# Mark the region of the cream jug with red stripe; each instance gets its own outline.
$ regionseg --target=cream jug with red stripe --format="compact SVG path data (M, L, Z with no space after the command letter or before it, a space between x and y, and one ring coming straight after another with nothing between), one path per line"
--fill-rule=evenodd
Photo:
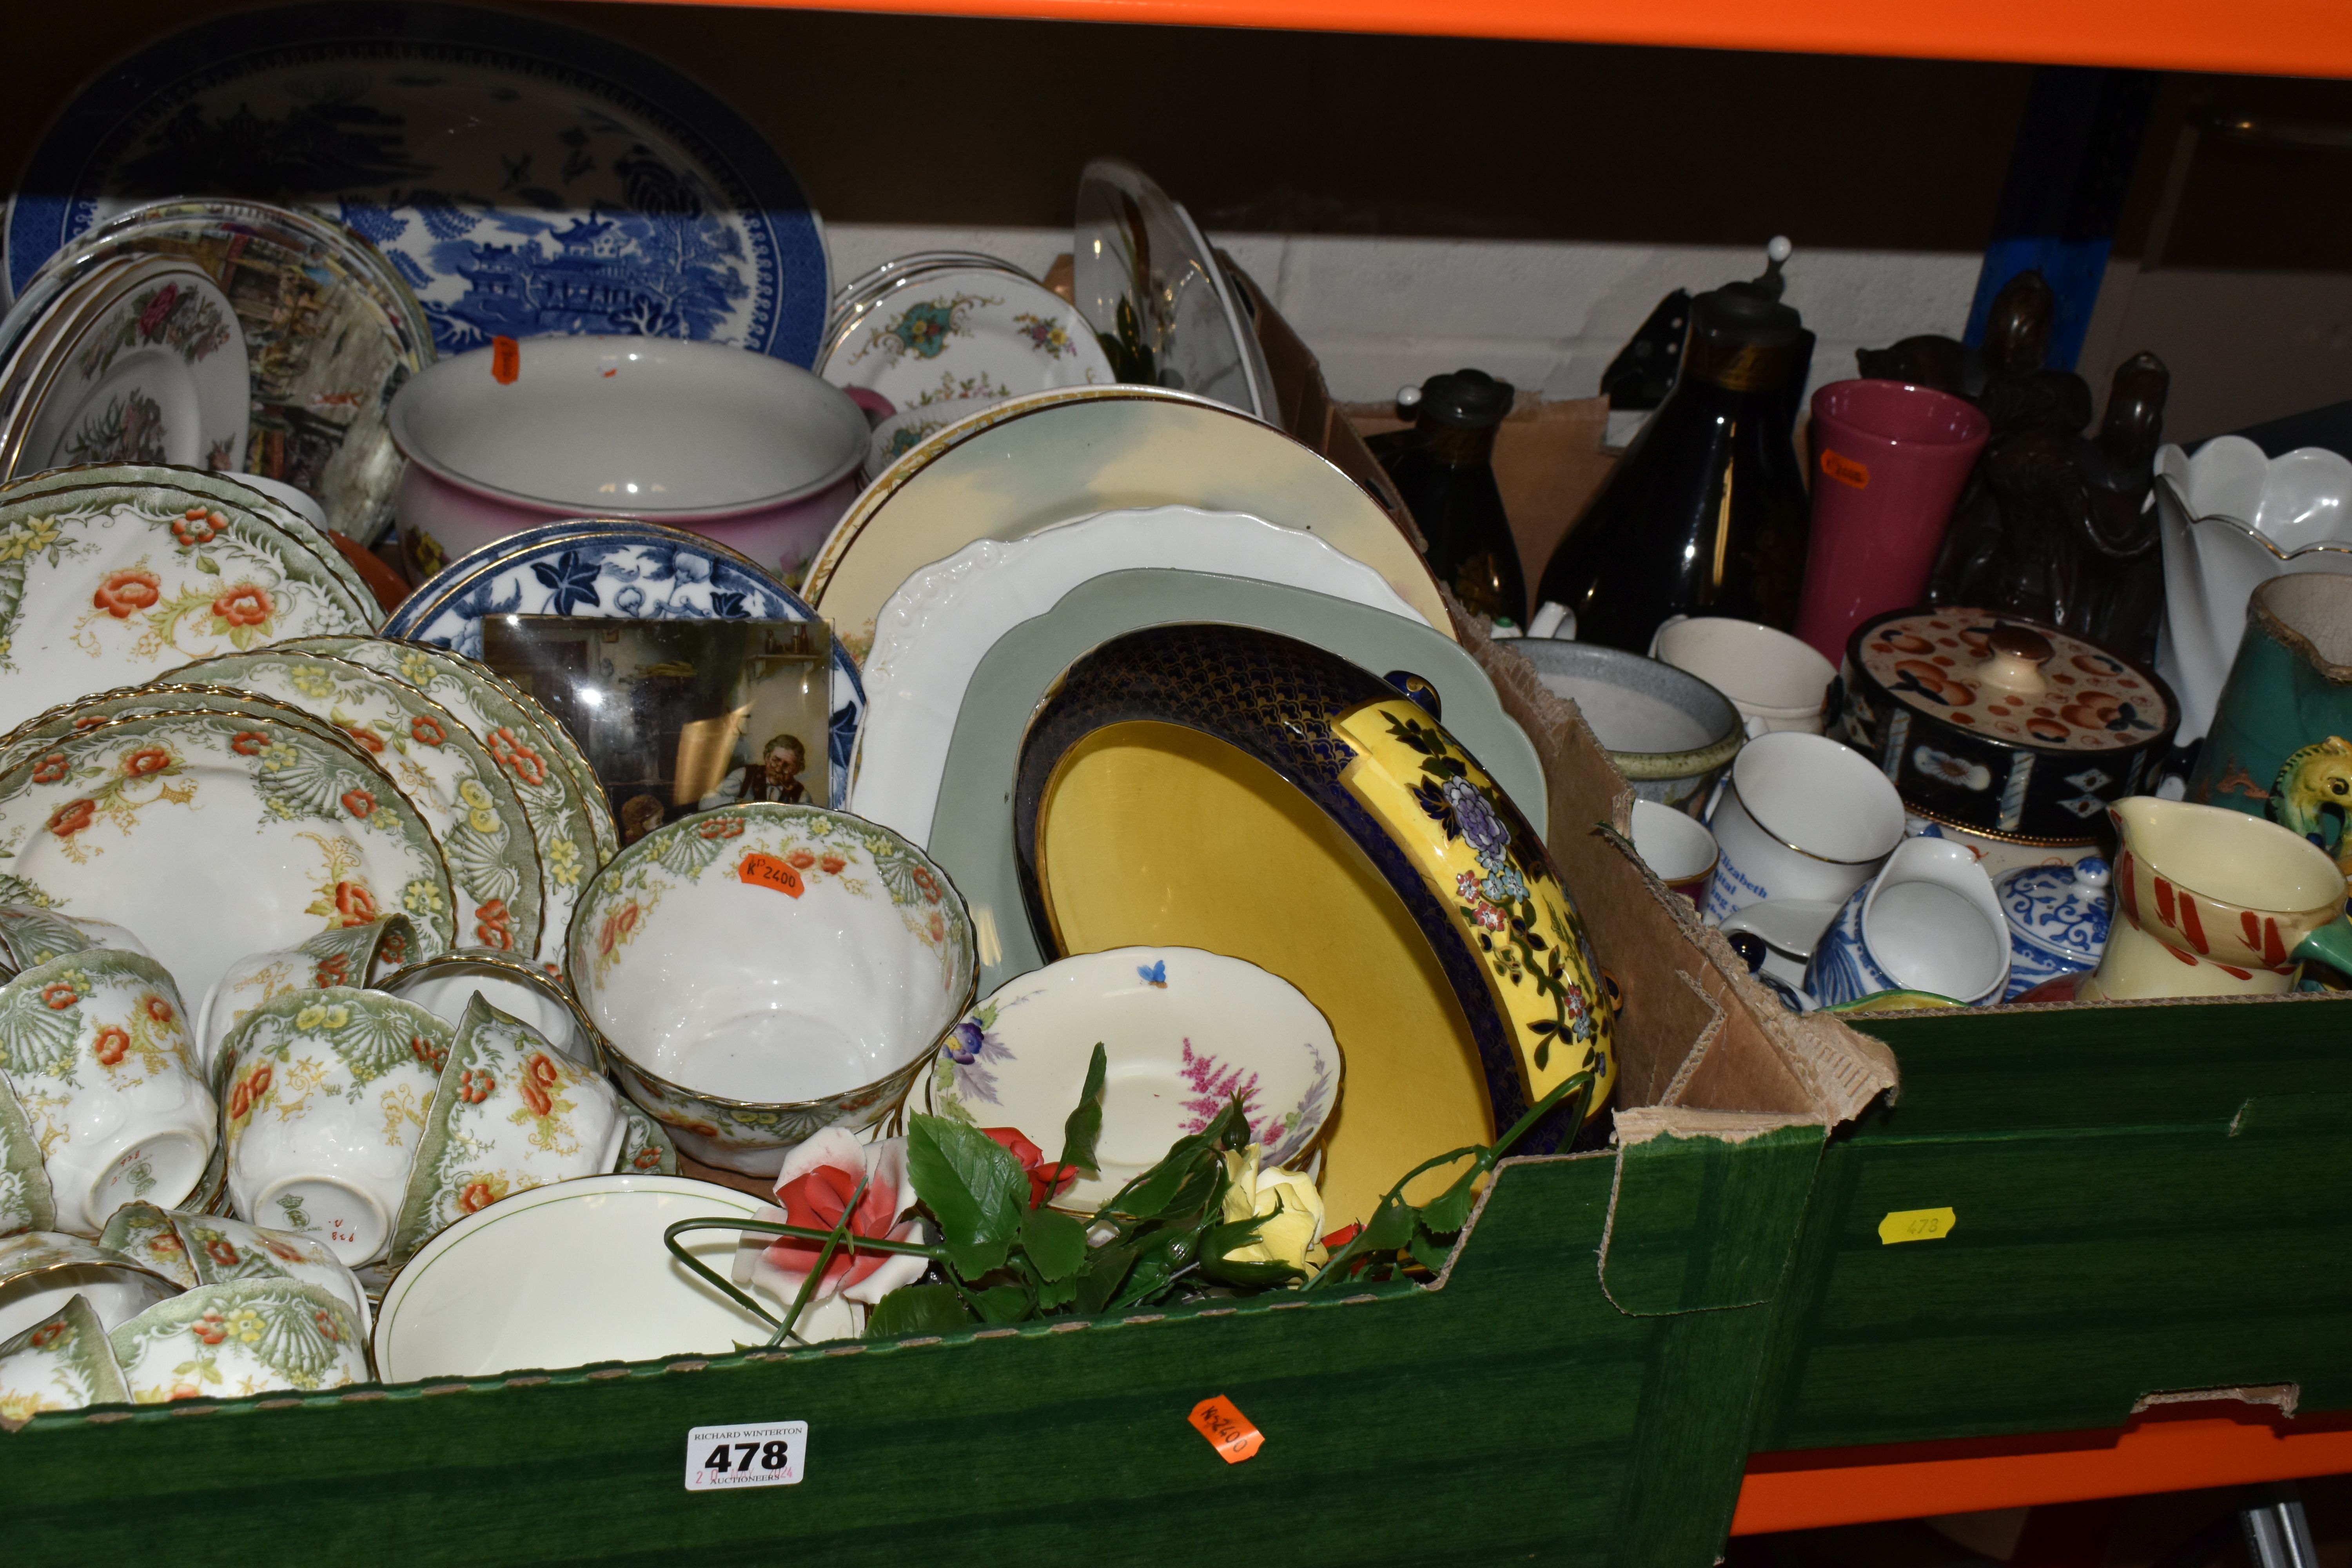
M2275 824L2225 809L2134 795L2108 808L2120 841L2114 879L2116 919L2098 967L2078 992L2078 1001L2278 993L2290 989L2301 963L2311 959L2352 973L2352 923L2346 921L2346 879L2329 854Z

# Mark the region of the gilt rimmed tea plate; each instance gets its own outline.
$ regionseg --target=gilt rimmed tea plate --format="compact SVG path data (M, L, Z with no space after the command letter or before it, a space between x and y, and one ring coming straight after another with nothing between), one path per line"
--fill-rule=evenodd
M430 329L413 292L380 253L347 229L307 213L253 201L167 200L136 207L78 238L47 260L31 287L105 259L164 255L192 262L220 288L237 314L247 345L250 433L233 467L294 485L319 501L333 527L363 543L373 541L387 522L401 466L385 426L390 398L401 384L435 359Z
M211 511L232 514L273 527L318 559L342 587L352 613L372 624L381 616L373 592L320 528L297 509L246 480L252 476L218 474L185 467L122 463L64 468L16 479L0 487L0 502L93 489L134 488L145 490L152 500L184 506L184 515L193 525Z
M1428 624L1452 635L1438 587L1418 552L1377 502L1336 467L1283 432L1216 402L1146 385L1061 388L1007 400L926 438L877 478L844 515L811 564L803 586L810 604L835 626L836 643L863 658L883 604L917 570L983 539L1013 540L1096 513L1174 504L1246 513L1312 533L1377 571Z
M1017 624L1051 610L1065 594L1095 577L1122 569L1176 568L1273 582L1349 601L1423 624L1374 569L1345 555L1316 536L1244 514L1164 507L1108 513L1061 525L1011 542L982 540L912 574L883 606L865 673L870 707L853 772L848 808L921 843L929 841L933 803L955 721L974 668L997 639Z
M141 681L192 658L246 649L291 637L369 630L347 604L342 584L320 561L286 534L247 517L207 510L201 518L148 499L136 486L0 500L0 725L10 726L83 692Z
M1067 385L1107 384L1118 379L1095 334L1074 306L1024 274L993 268L944 268L910 271L830 332L817 372L835 386L864 389L886 398L898 412L968 400L998 401L1018 394Z
M328 637L295 640L282 646L282 651L318 653L344 658L404 681L446 707L483 745L512 783L538 829L542 868L551 884L576 889L618 847L618 836L602 791L569 738L551 716L486 667L443 648L362 637Z
M1340 1101L1342 1060L1328 1021L1296 986L1246 961L1190 948L1127 947L1066 958L1006 983L963 1016L934 1058L921 1088L930 1110L979 1127L1013 1126L1055 1157L1096 1043L1105 1044L1107 1066L1097 1171L1057 1196L1055 1206L1089 1214L1159 1161L1179 1138L1202 1131L1235 1097L1240 1099L1265 1167L1291 1166L1304 1158Z
M41 902L136 929L186 995L203 996L238 957L295 945L310 933L398 910L412 919L424 953L453 945L452 888L429 828L385 773L350 741L310 722L205 712L116 718L65 738L0 774L0 891L12 902Z
M24 432L10 453L10 472L30 473L74 463L165 462L220 469L243 462L249 422L248 361L243 329L233 306L210 277L190 261L154 257L108 279L88 310L52 347L44 378L13 416ZM69 290L60 304L75 300L83 290Z
M632 332L719 341L810 364L827 315L830 290L822 230L794 179L760 133L709 92L635 49L541 21L454 7L435 9L428 27L400 6L324 5L215 17L174 33L113 68L69 102L34 153L6 224L7 275L21 289L47 257L131 203L193 192L287 199L338 218L378 246L415 289L443 354L544 332Z
M1013 833L1024 904L1050 957L1130 945L1192 946L1247 959L1295 984L1328 1018L1348 1062L1348 1102L1329 1142L1324 1188L1335 1219L1369 1217L1381 1194L1427 1158L1494 1137L1551 1089L1591 1071L1586 1115L1597 1114L1616 1079L1613 1002L1573 900L1532 826L1454 736L1382 678L1287 637L1231 626L1153 626L1110 639L1073 664L1028 723L1013 785ZM1575 1112L1564 1105L1526 1135L1521 1148L1549 1152L1580 1131Z
M145 685L102 691L60 705L24 723L0 741L0 773L47 751L56 739L83 731L112 719L168 713L209 712L282 719L305 728L318 722L294 706L256 694L163 685Z
M1217 623L1275 631L1313 644L1369 670L1415 675L1433 688L1448 731L1480 762L1541 834L1546 821L1545 778L1532 742L1501 707L1491 680L1460 645L1417 622L1318 594L1261 582L1189 572L1147 569L1108 574L1069 591L1050 611L1012 628L987 649L968 682L936 788L926 849L947 869L969 902L981 940L984 991L1046 962L1024 912L1013 842L1011 786L1028 720L1067 668L1091 648L1139 627L1182 623Z
M386 623L383 635L446 648L474 659L482 654L482 621L492 615L520 614L656 620L731 619L803 621L819 618L805 602L749 559L706 537L655 523L625 520L584 520L526 531L462 558L416 591ZM834 800L841 800L866 699L856 662L835 640L830 682L829 766Z
M299 709L351 736L389 773L433 829L458 898L456 914L457 940L467 944L561 959L561 931L569 920L571 901L560 889L558 910L551 915L532 824L508 775L473 736L444 708L404 682L342 659L271 649L199 661L166 674L163 683L218 686L256 693Z

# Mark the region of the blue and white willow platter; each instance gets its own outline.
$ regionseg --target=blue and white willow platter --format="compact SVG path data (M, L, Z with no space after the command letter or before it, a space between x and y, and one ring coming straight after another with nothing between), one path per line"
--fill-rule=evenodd
M821 226L791 171L749 123L706 89L639 53L568 27L455 6L331 4L237 14L186 27L116 66L78 95L48 129L30 161L6 222L5 269L12 296L58 248L128 205L192 193L289 202L340 219L377 245L423 302L442 355L481 346L499 334L630 333L717 341L812 365L828 311L830 281Z

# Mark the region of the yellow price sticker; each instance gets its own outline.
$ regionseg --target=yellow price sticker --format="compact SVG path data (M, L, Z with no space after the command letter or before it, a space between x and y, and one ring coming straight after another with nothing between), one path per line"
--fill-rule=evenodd
M1953 1207L1943 1207L1889 1212L1878 1226L1878 1236L1884 1245L1941 1239L1948 1236L1956 1226L1957 1215Z

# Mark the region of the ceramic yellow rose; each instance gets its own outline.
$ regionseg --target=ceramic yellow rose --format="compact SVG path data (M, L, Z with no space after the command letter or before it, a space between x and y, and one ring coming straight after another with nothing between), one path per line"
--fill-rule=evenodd
M1223 1204L1223 1217L1227 1224L1266 1215L1254 1240L1225 1253L1227 1262L1252 1264L1282 1264L1311 1275L1320 1268L1328 1256L1321 1241L1325 1215L1323 1201L1314 1183L1302 1173L1285 1169L1259 1170L1260 1147L1253 1144L1245 1152L1223 1153L1229 1182Z

